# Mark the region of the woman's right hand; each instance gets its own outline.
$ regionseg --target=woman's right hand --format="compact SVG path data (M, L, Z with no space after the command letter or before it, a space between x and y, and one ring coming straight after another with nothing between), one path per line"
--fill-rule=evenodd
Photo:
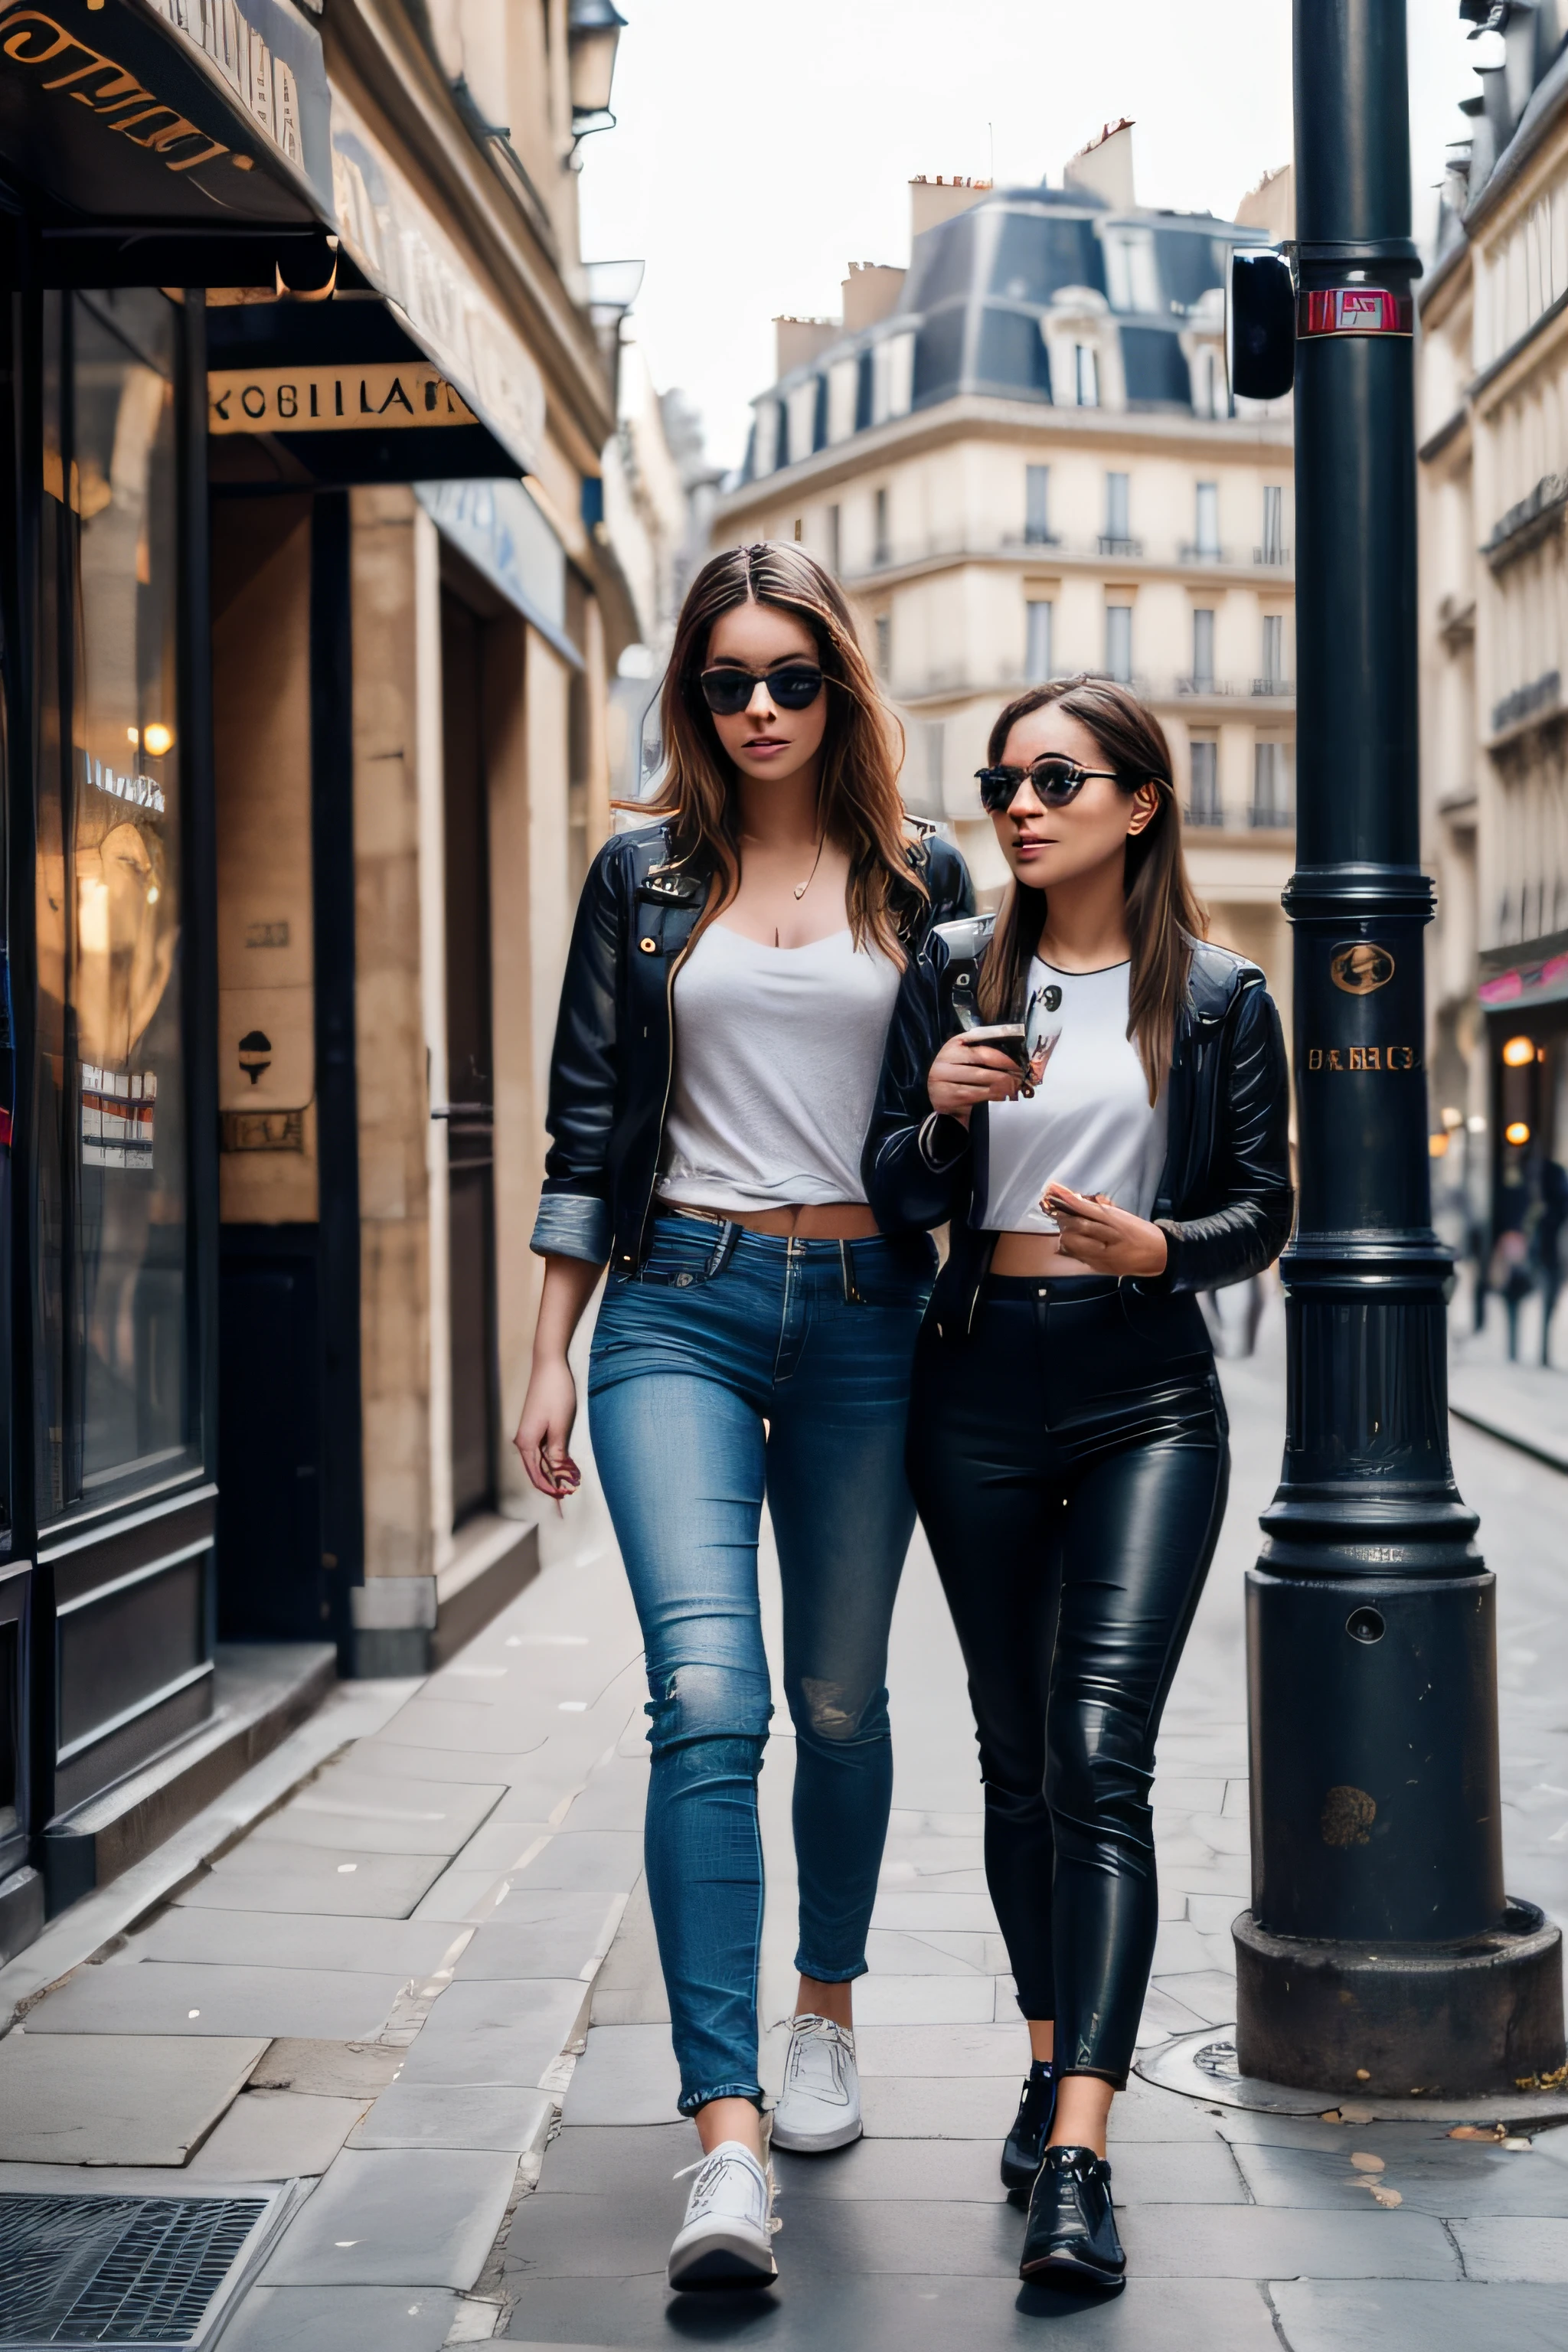
M542 1359L534 1363L520 1423L513 1441L533 1487L557 1503L577 1491L582 1476L568 1450L577 1406L575 1381L564 1355Z
M966 1126L973 1109L983 1102L1013 1100L1022 1085L1016 1062L994 1045L971 1045L962 1033L945 1043L932 1063L927 1080L928 1097L933 1111L954 1118Z

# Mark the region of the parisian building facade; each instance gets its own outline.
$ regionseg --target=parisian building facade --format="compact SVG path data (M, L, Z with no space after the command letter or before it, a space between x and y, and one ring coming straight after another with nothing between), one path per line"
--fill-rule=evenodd
M1553 6L1463 7L1459 14L1504 35L1506 61L1479 73L1480 91L1465 105L1473 136L1451 151L1437 256L1420 295L1418 396L1424 833L1440 898L1429 949L1434 1184L1457 1241L1465 1240L1497 1286L1528 1258L1543 1213L1552 1228L1568 1145L1568 576L1563 525L1568 510L1568 61Z
M1289 173L1256 191L1240 224L1142 208L1134 200L1131 125L1120 125L1072 162L1061 189L913 182L910 269L850 267L841 320L779 320L776 382L758 397L743 478L718 502L715 544L767 537L801 541L837 573L907 730L904 793L911 813L952 825L984 896L997 896L1005 873L973 782L996 709L1026 684L1088 669L1128 679L1152 703L1170 736L1186 818L1190 865L1215 936L1262 962L1289 1017L1290 956L1279 898L1290 871L1294 818L1293 498L1289 404L1235 404L1226 393L1223 289L1230 247L1289 230Z
M0 682L8 908L1 1183L9 1226L0 1444L0 1956L195 1811L298 1720L334 1674L420 1671L516 1592L538 1562L533 1506L508 1442L525 1385L538 1275L525 1244L540 1174L549 1045L573 901L609 818L608 681L643 625L606 527L603 458L615 439L620 293L578 251L578 143L606 124L618 15L606 0L513 0L505 9L315 0L0 0Z

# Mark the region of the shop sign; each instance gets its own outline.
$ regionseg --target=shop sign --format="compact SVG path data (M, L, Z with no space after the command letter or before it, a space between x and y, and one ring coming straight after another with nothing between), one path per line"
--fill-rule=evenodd
M246 131L258 131L277 158L300 179L311 183L320 208L327 205L328 99L318 34L283 0L132 0L104 26L102 0L86 0L98 23L83 27L74 0L51 0L42 7L26 0L0 0L0 63L23 74L31 90L85 110L85 117L149 154L170 173L184 175L227 157L243 173L254 168ZM146 19L161 24L224 103L216 110L196 102L200 93ZM59 127L73 133L85 118L73 112ZM235 107L244 112L244 129L232 119ZM232 194L216 200L235 206Z
M153 1073L113 1072L85 1062L81 1066L81 1164L149 1171L153 1170L157 1077Z
M416 496L443 534L567 660L580 668L583 656L566 635L566 559L560 541L524 486L512 480L457 479L415 484Z
M537 471L543 443L545 399L542 373L513 328L477 282L454 241L340 88L331 93L333 197L343 249L401 314L412 336L516 459L521 471Z
M477 418L460 394L435 368L418 363L385 362L342 368L276 367L208 372L209 431L216 436L267 432L307 432L475 425Z
M1568 998L1568 953L1561 953L1511 968L1480 982L1477 996L1482 1007L1491 1010L1528 1002L1542 1003Z

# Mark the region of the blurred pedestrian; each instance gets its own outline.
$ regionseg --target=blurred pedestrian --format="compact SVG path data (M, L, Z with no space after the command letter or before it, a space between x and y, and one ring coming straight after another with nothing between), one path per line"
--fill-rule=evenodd
M910 1410L909 1470L965 1655L985 1786L987 1877L1030 2036L1033 2061L1002 2161L1003 2181L1029 2205L1020 2270L1025 2277L1111 2288L1124 2275L1106 2157L1111 2097L1126 2082L1152 1965L1158 1911L1150 1792L1158 1725L1224 1515L1228 1464L1227 1423L1196 1293L1258 1274L1289 1233L1289 1080L1279 1023L1258 967L1205 943L1184 865L1168 747L1158 722L1123 686L1083 677L1028 691L999 714L978 781L1014 881L996 918L940 927L903 974L866 1161L869 1196L886 1230L951 1223L951 1247L921 1331Z
M799 1989L772 2138L808 2154L845 2145L862 2130L850 1985L862 1973L893 1785L885 1675L890 1614L915 1517L902 1456L913 1349L936 1263L927 1234L883 1237L865 1195L860 1159L900 975L936 920L973 904L963 861L942 843L911 838L897 788L895 731L834 580L798 547L760 544L715 556L686 597L661 701L667 772L649 823L606 844L585 885L570 954L552 1064L546 1180L532 1245L547 1258L531 1376L516 1442L535 1486L558 1498L579 1483L568 1449L577 1404L566 1349L607 1259L611 1269L589 1356L594 1454L645 1635L651 1722L646 1870L680 2071L679 2112L695 2117L703 2152L668 2267L673 2287L765 2284L776 2274L758 2063L757 1985L763 1900L756 1784L773 1707L758 1601L757 1547L765 1491L784 1585L784 1684L796 1738L793 1819L800 1889Z

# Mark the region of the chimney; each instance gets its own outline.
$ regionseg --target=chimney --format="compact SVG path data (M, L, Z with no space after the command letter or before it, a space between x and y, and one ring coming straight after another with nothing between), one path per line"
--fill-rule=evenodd
M850 263L842 289L843 324L846 331L855 331L880 321L896 309L907 272L892 266Z
M1132 145L1133 121L1124 118L1104 127L1100 134L1070 159L1064 169L1064 189L1078 189L1100 197L1116 211L1135 209Z
M1268 172L1242 198L1235 216L1237 225L1262 229L1276 245L1295 238L1293 163Z
M796 369L811 363L824 349L838 339L843 331L838 320L779 317L773 321L775 329L775 381L781 380Z
M973 207L991 193L993 184L990 181L954 176L950 180L921 175L910 182L911 239L949 218Z

